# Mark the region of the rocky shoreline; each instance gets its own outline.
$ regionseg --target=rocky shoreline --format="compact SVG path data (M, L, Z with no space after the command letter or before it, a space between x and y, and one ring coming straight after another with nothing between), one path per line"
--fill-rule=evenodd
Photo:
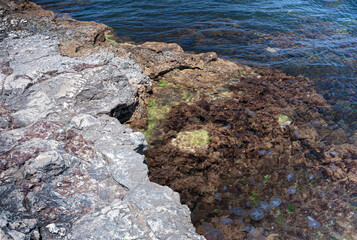
M5 239L205 239L199 233L210 239L334 239L353 239L357 218L355 211L357 136L347 136L341 127L332 120L328 103L312 89L313 83L306 78L288 76L278 71L251 68L218 58L215 52L198 54L186 53L179 45L154 42L140 44L121 42L108 26L92 22L82 22L67 18L59 18L35 4L25 0L10 1L0 0L0 94L0 157L0 240ZM265 218L256 221L247 214L272 199L280 204L265 212Z
M79 22L72 19L56 18L52 12L45 11L33 3L26 1L0 1L1 31L0 53L1 57L0 90L1 94L0 173L0 239L201 239L190 222L190 212L187 206L181 205L179 195L167 187L150 182L148 178L148 169L144 159L147 148L147 143L143 134L136 132L121 124L118 120L127 121L145 98L151 86L150 80L141 69L139 65L125 57L121 58L113 55L106 46L97 46L97 44L105 45L105 34L110 32L109 28L101 24Z

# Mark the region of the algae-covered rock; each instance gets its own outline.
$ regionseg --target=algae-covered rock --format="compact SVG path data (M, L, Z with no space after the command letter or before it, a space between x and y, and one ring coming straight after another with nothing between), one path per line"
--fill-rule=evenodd
M280 114L278 118L278 122L280 126L287 126L291 124L292 123L292 119L286 115L282 114Z
M192 150L198 148L202 148L207 147L210 141L210 137L208 131L203 129L199 129L201 130L187 131L183 131L178 134L176 139L173 140L174 145L176 145L181 148L185 149L189 149Z

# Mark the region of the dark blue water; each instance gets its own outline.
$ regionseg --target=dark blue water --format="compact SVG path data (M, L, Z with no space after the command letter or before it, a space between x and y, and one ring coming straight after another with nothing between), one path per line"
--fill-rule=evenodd
M100 22L113 27L119 36L128 38L136 42L155 41L176 42L186 50L198 52L215 51L223 58L227 58L251 66L279 68L289 74L307 76L316 82L316 88L333 105L337 119L341 119L348 123L350 128L356 130L357 120L357 0L192 0L188 1L180 0L123 0L119 1L111 0L34 0L39 4L62 15L67 15L79 20Z

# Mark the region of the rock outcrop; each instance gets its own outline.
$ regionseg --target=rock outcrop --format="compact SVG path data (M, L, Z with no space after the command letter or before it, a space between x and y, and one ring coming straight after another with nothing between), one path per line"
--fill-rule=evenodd
M190 219L190 212L187 206L181 205L179 195L167 187L150 182L148 178L144 155L147 149L147 143L142 133L135 132L119 122L129 120L140 103L143 93L149 90L151 85L150 80L138 64L130 60L121 58L92 45L104 40L104 33L110 29L104 25L93 23L83 23L68 19L58 19L52 14L27 1L2 1L0 3L1 28L0 43L0 129L0 239L204 239L196 233ZM86 49L83 44L89 44Z

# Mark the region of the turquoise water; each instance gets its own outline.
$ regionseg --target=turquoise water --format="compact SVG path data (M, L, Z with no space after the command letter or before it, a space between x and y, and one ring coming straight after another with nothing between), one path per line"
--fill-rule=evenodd
M203 0L192 0L188 1L180 0L129 0L77 0L57 1L36 0L35 2L62 15L66 15L80 20L101 22L114 28L116 33L121 37L137 42L154 41L175 42L182 46L185 50L199 52L215 51L223 58L230 59L251 66L278 68L289 74L297 75L301 74L310 78L316 82L316 88L334 106L336 119L349 123L349 129L357 130L357 68L357 0Z

